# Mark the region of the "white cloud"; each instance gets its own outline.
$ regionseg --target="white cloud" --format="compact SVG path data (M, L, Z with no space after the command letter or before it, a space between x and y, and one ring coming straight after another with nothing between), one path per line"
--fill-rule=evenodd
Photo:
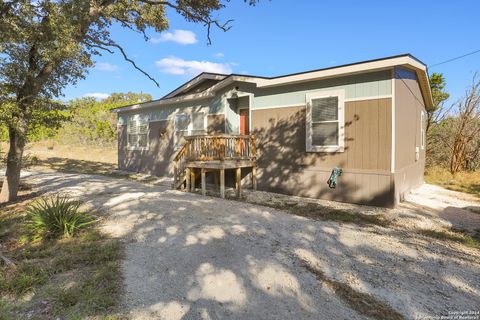
M163 32L160 36L160 37L150 39L152 43L169 42L175 42L184 45L193 44L197 42L196 35L192 31L186 30L175 30L172 32Z
M186 60L173 56L161 59L155 62L162 72L177 75L196 75L202 72L208 72L217 73L228 74L232 73L232 68L230 63L217 63L208 61Z
M94 93L90 93L84 94L84 97L92 97L96 99L105 99L109 97L111 95L107 93L93 92Z
M117 65L112 64L105 62L97 62L95 65L95 67L99 70L109 72L113 72L118 70L119 69Z
M221 52L219 52L214 55L216 58L223 58L224 56L225 55Z

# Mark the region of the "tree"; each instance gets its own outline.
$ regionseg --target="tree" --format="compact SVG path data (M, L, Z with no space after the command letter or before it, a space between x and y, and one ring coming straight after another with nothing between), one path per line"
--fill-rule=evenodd
M433 101L433 108L427 110L427 119L426 132L428 133L431 126L434 123L441 121L445 114L443 108L443 103L448 99L450 95L445 91L446 81L442 73L432 73L429 78Z
M450 133L451 139L447 140L447 144L451 150L450 167L450 172L453 174L459 171L467 169L473 162L477 161L480 149L480 82L475 76L471 85L462 99L457 103L456 108L457 115L452 122L452 129Z
M78 144L104 146L113 146L116 142L117 133L116 116L109 111L113 108L152 100L151 95L142 93L112 93L108 98L98 101L94 98L86 97L69 102L69 121L66 121L58 131L56 138L68 144Z
M131 65L158 85L157 81L130 59L123 48L111 37L109 29L115 23L140 34L147 40L147 28L153 28L157 33L169 28L165 10L169 8L190 22L204 24L208 31L207 38L210 43L210 28L213 26L225 31L229 28L228 21L224 24L213 18L213 14L225 6L218 0L182 0L170 1L148 0L43 0L36 1L18 0L2 0L0 4L0 103L2 110L8 110L11 121L7 124L10 145L7 158L7 166L0 197L0 203L16 199L20 178L21 162L29 128L33 113L41 107L50 104L53 98L60 96L65 86L72 84L85 76L89 68L94 64L93 57L105 53L119 52ZM256 0L248 0L249 4L254 5Z

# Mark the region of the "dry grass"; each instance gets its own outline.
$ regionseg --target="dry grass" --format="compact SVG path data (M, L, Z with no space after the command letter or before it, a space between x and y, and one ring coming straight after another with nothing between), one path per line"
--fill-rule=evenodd
M425 181L431 184L435 184L450 190L464 192L473 194L480 197L480 171L468 172L460 172L454 175L451 174L447 169L439 167L433 167L427 169L425 173Z
M93 174L111 175L113 170L117 169L117 149L110 147L80 146L66 145L60 144L55 141L46 141L28 144L26 148L24 159L24 167L29 168L45 169L54 171ZM0 156L5 156L5 153L8 149L8 145L4 143L0 143Z
M68 145L60 144L54 141L48 141L44 142L38 142L27 145L27 155L33 155L37 157L41 160L45 160L51 158L61 158L84 161L98 162L116 165L117 163L117 148L115 147L82 146Z
M85 146L67 145L61 144L55 141L46 141L42 142L29 143L26 147L25 156L28 164L36 161L47 162L51 161L56 162L70 160L74 160L83 163L101 163L105 165L110 165L116 168L117 160L117 147L111 147ZM4 143L0 143L0 153L4 155L8 149L8 144Z
M327 278L322 271L314 267L306 261L302 261L305 268L310 272L315 275L318 281L325 284L333 290L338 297L346 303L353 309L369 318L383 320L383 319L400 320L405 318L398 312L387 304L377 299L373 296L369 294L360 292L354 289L350 286L344 283Z
M122 295L122 279L120 275L120 260L123 252L121 243L102 234L94 227L81 233L76 238L53 240L35 240L31 231L25 224L25 208L38 196L32 192L25 192L22 200L12 204L0 206L0 253L14 262L13 266L0 263L0 319L22 319L26 318L39 319L113 319L117 317L115 309Z
M260 202L256 201L251 203L253 203L285 211L295 215L301 216L316 220L327 221L335 221L345 223L350 223L363 226L374 225L385 227L389 226L391 222L382 214L365 214L348 210L329 207L316 203L304 203L292 201L279 203L275 202Z
M427 229L425 230L421 230L420 233L428 237L429 237L444 241L451 241L459 243L470 248L480 249L480 239L475 236L475 237L467 235L462 232L451 230L446 229L442 230L431 230Z

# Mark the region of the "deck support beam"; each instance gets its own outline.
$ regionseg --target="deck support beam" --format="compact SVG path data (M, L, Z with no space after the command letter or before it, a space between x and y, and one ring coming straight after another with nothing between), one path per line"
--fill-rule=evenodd
M241 168L239 167L237 168L236 169L236 194L239 199L241 196Z
M174 168L174 182L172 188L175 189L177 188L177 182L179 181L178 174L178 165L175 161Z
M205 168L201 168L201 183L202 195L205 196L206 194L206 177Z
M220 194L221 198L225 198L225 169L220 169Z
M185 171L186 187L186 191L189 192L190 192L190 177L191 173L189 168L186 168Z
M252 168L251 177L252 184L252 188L253 190L257 190L257 178L256 180L257 173L257 169L255 164Z
M193 169L191 169L191 191L194 192L195 192L195 179L196 181L195 170Z

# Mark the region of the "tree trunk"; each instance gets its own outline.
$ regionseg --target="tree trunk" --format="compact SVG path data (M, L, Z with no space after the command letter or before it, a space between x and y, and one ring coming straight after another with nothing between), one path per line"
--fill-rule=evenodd
M6 171L0 195L0 203L12 201L17 198L20 182L20 174L24 149L26 142L27 126L27 122L25 119L19 121L17 128L13 127L9 127L9 140L10 144L7 159L7 164Z

